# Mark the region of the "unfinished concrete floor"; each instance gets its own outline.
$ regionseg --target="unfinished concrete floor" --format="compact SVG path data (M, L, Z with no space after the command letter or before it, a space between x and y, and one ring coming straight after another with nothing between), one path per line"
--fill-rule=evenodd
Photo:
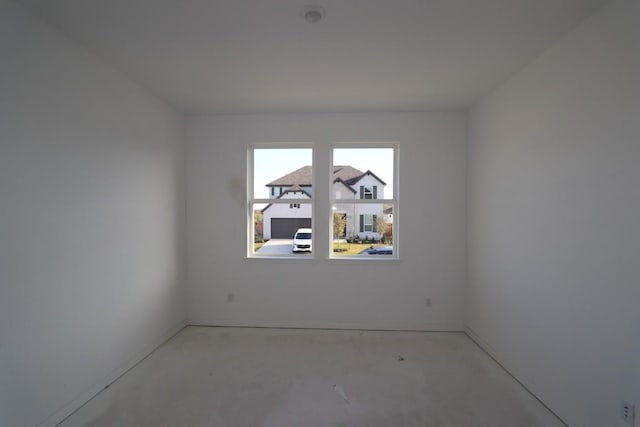
M559 426L564 425L463 333L448 333L354 331L187 327L62 423L63 427L80 426L272 426L276 427L299 426L355 427L360 426L472 426L476 427Z

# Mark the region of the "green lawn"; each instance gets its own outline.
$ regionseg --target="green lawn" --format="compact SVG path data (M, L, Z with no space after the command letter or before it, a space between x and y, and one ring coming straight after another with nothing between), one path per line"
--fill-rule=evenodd
M334 252L334 256L350 256L359 254L363 251L371 247L386 246L385 244L359 243L333 243ZM265 243L254 243L254 252L258 251Z
M350 256L359 254L363 251L373 246L373 247L386 246L385 244L359 243L334 243L333 246L334 251L333 256Z

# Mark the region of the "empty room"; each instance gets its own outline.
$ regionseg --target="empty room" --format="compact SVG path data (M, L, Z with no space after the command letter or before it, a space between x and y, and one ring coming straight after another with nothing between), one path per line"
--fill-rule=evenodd
M640 427L640 4L634 0L89 0L0 0L0 427L63 426L301 426Z

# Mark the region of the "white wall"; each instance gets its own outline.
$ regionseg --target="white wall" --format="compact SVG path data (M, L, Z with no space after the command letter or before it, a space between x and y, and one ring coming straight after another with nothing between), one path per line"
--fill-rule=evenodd
M621 398L640 405L640 156L640 2L623 0L609 4L475 107L471 113L468 186L469 282L466 294L466 324L488 350L571 426L626 426L619 418Z
M0 426L53 425L144 354L181 323L185 315L182 261L184 124L180 116L127 79L33 17L12 1L0 0Z
M188 120L187 178L188 184L188 313L192 322L197 324L356 328L462 330L463 325L463 296L465 273L465 183L466 114L460 113L408 113L392 114L308 114L212 116L195 117ZM317 231L314 237L315 260L283 260L245 259L246 208L245 201L247 144L262 142L315 142L317 146L316 185L316 199L330 191L329 144L334 141L400 141L400 204L397 214L401 261L363 262L325 259L329 251L330 232ZM315 211L314 225L329 224L330 206ZM433 307L425 308L425 297L432 297ZM236 294L233 302L226 301L229 293Z

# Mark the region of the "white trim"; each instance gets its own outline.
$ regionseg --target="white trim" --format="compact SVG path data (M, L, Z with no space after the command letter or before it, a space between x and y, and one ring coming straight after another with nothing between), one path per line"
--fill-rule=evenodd
M411 332L423 333L426 332L441 333L439 332L464 334L464 326L460 323L429 323L421 321L403 322L386 321L381 323L362 322L352 321L341 322L337 321L306 321L300 322L300 319L296 319L295 324L285 321L261 318L255 321L248 322L238 321L237 319L223 318L216 318L203 323L194 322L188 326L201 327L226 327L249 328L270 328L293 329L335 330L376 331Z
M332 209L335 204L389 204L393 205L393 254L374 258L379 261L386 260L399 260L399 228L398 224L399 188L399 177L400 173L399 164L399 158L400 142L378 141L345 141L330 143L329 164L330 189L333 183L333 170L334 164L333 155L335 149L379 149L388 148L393 149L393 186L392 190L394 198L388 199L359 199L359 187L357 190L357 197L353 199L336 199L331 191L328 209ZM333 260L339 260L346 259L362 261L368 257L357 257L337 256L333 255L331 244L329 250L328 259ZM332 226L333 216L330 215L328 227L328 232L331 242L333 228Z
M295 149L310 149L312 157L312 169L317 163L317 151L315 142L261 142L259 143L249 143L246 149L247 163L246 202L245 200L246 212L246 237L244 258L249 259L253 258L264 259L295 259L296 261L302 258L295 255L297 254L271 256L252 253L255 239L255 228L253 224L253 206L257 204L263 204L267 205L280 204L288 205L294 203L303 204L311 204L312 214L312 226L314 234L315 232L315 221L313 221L316 211L315 197L304 196L306 197L281 198L282 193L282 187L280 187L281 192L277 197L264 199L265 198L254 198L255 194L254 183L254 153L255 149L262 150ZM315 171L311 178L311 188L315 188ZM310 256L316 258L314 250Z
M334 142L328 145L328 153L326 152L327 146L320 146L311 142L290 143L272 142L252 143L247 145L247 195L246 199L247 213L245 254L244 259L275 259L286 260L315 259L348 260L360 262L364 260L387 261L399 261L399 228L398 224L399 198L399 142L377 141L361 141L359 142ZM282 204L289 205L294 203L305 204L311 204L312 216L312 227L314 235L318 236L326 231L326 239L328 246L316 244L311 257L298 257L293 254L276 256L262 255L252 253L254 239L253 212L253 206L257 204L271 205ZM333 217L332 207L337 204L351 204L356 205L377 204L387 204L393 206L393 255L374 257L362 257L334 256L332 252L333 229L332 225ZM393 198L375 199L361 199L357 198L343 199L336 199L332 190L335 178L333 172L333 149L347 149L386 148L393 149ZM253 187L254 179L254 153L255 149L311 149L313 170L311 187L314 193L312 197L278 198L253 198L255 191ZM328 222L325 230L317 230L318 209L329 209ZM318 195L317 179L326 178L329 195ZM327 258L318 257L319 250L328 253ZM328 164L320 164L319 159L328 159ZM322 175L322 169L327 165L327 175ZM356 189L358 198L360 193ZM353 221L360 221L357 217ZM370 231L364 233L374 233Z
M361 232L367 232L374 233L374 218L373 220L374 215L372 214L361 214L362 218L362 228ZM367 226L370 226L371 230L367 230ZM367 219L370 219L370 223L367 222Z
M302 203L311 204L313 199L308 197L304 198L297 197L293 198L266 199L256 199L248 201L248 203L259 204L288 204L291 202L295 202Z
M355 202L357 204L389 204L396 203L396 200L392 199L346 199L340 198L342 199L332 199L331 202L333 204L350 204Z
M376 200L378 199L374 199L373 194L374 196L374 186L372 185L363 185L363 190L362 199L365 200ZM369 196L371 197L366 197Z

